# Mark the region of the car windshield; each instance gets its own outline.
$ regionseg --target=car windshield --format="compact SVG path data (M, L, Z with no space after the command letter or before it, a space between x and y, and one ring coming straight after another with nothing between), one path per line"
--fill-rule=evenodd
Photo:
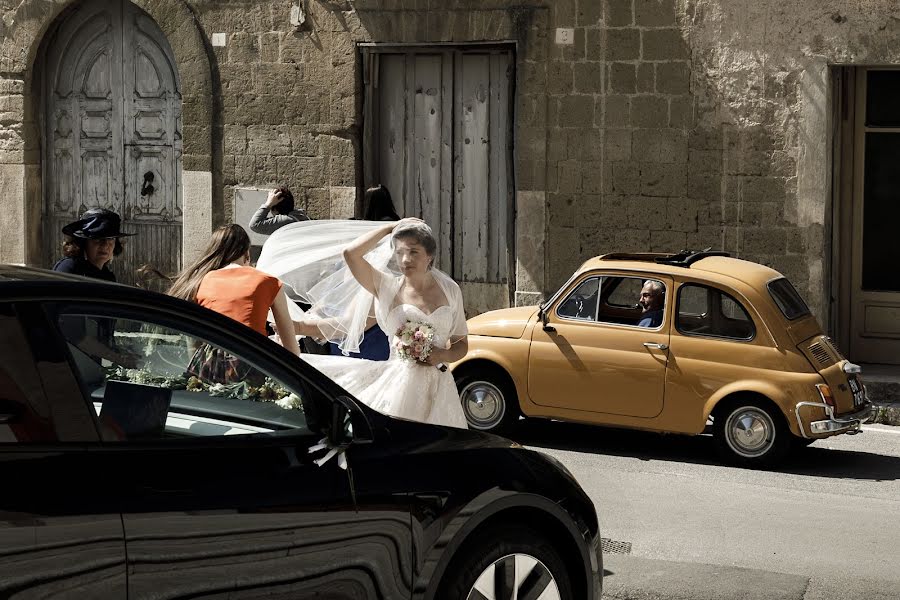
M800 317L810 314L810 310L802 298L787 278L779 278L769 282L767 286L771 296L781 311L788 320L794 320Z

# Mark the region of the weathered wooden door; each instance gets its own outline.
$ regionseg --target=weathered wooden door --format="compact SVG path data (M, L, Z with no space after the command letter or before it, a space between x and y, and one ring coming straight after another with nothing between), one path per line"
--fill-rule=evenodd
M110 265L121 283L135 283L135 268L147 263L164 272L175 273L181 266L182 238L181 231L182 203L180 179L182 147L181 132L181 94L174 57L163 33L151 18L127 0L86 0L64 16L46 49L44 72L44 205L43 209L45 264L50 267L61 255L62 226L78 218L87 208L102 207L116 211L123 218L123 230L139 234L127 239L125 252Z
M856 100L852 215L850 223L841 223L851 226L850 359L870 363L900 364L900 272L896 265L896 225L900 216L900 171L896 168L900 157L900 69L859 69L856 74Z
M461 283L470 312L509 304L511 266L514 256L512 228L513 216L511 89L514 78L513 52L505 47L437 48L387 48L365 47L365 185L380 183L387 185L402 216L419 216L431 225L439 241L438 266Z

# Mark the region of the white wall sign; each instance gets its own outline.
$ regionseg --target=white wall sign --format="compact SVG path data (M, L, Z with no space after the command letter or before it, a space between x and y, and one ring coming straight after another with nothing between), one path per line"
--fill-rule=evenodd
M574 28L557 28L555 35L555 43L559 45L570 45L574 44Z
M234 192L233 209L232 213L233 222L242 226L247 232L254 246L261 246L269 236L255 233L249 230L249 223L251 218L257 209L266 201L267 195L270 189L244 188L236 188Z
M211 38L211 42L213 47L222 47L226 46L226 42L227 38L225 33L213 33Z

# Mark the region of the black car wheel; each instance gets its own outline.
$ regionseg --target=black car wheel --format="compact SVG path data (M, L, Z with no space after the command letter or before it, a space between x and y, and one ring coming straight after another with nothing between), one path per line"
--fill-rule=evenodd
M457 385L463 410L470 427L477 430L495 432L505 432L519 419L519 409L515 393L510 384L502 374L485 369L479 369L463 375L457 379Z
M471 542L464 545L450 567L437 595L438 600L490 600L512 598L540 600L571 600L573 596L571 582L560 553L540 534L518 525L503 525L488 529Z
M713 435L720 453L728 462L742 466L755 467L771 465L783 457L790 448L792 437L781 415L764 406L761 402L749 399L740 399L729 403L717 410L714 422Z

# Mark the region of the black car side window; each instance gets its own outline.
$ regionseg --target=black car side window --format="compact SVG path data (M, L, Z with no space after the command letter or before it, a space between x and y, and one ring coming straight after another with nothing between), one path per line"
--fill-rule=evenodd
M556 313L561 317L571 319L592 321L596 319L600 277L592 277L579 284L576 288L559 306Z
M85 393L96 411L104 441L119 441L159 438L273 433L281 430L306 429L299 390L290 389L242 357L222 347L175 328L154 323L95 314L64 314L59 317L60 329L66 340Z
M755 327L751 318L745 308L735 299L727 293L711 287L695 284L686 284L679 288L676 327L679 332L688 335L700 335L746 341L755 337Z
M61 441L53 421L43 390L40 377L33 360L25 331L13 307L8 304L0 304L0 444L46 442Z

